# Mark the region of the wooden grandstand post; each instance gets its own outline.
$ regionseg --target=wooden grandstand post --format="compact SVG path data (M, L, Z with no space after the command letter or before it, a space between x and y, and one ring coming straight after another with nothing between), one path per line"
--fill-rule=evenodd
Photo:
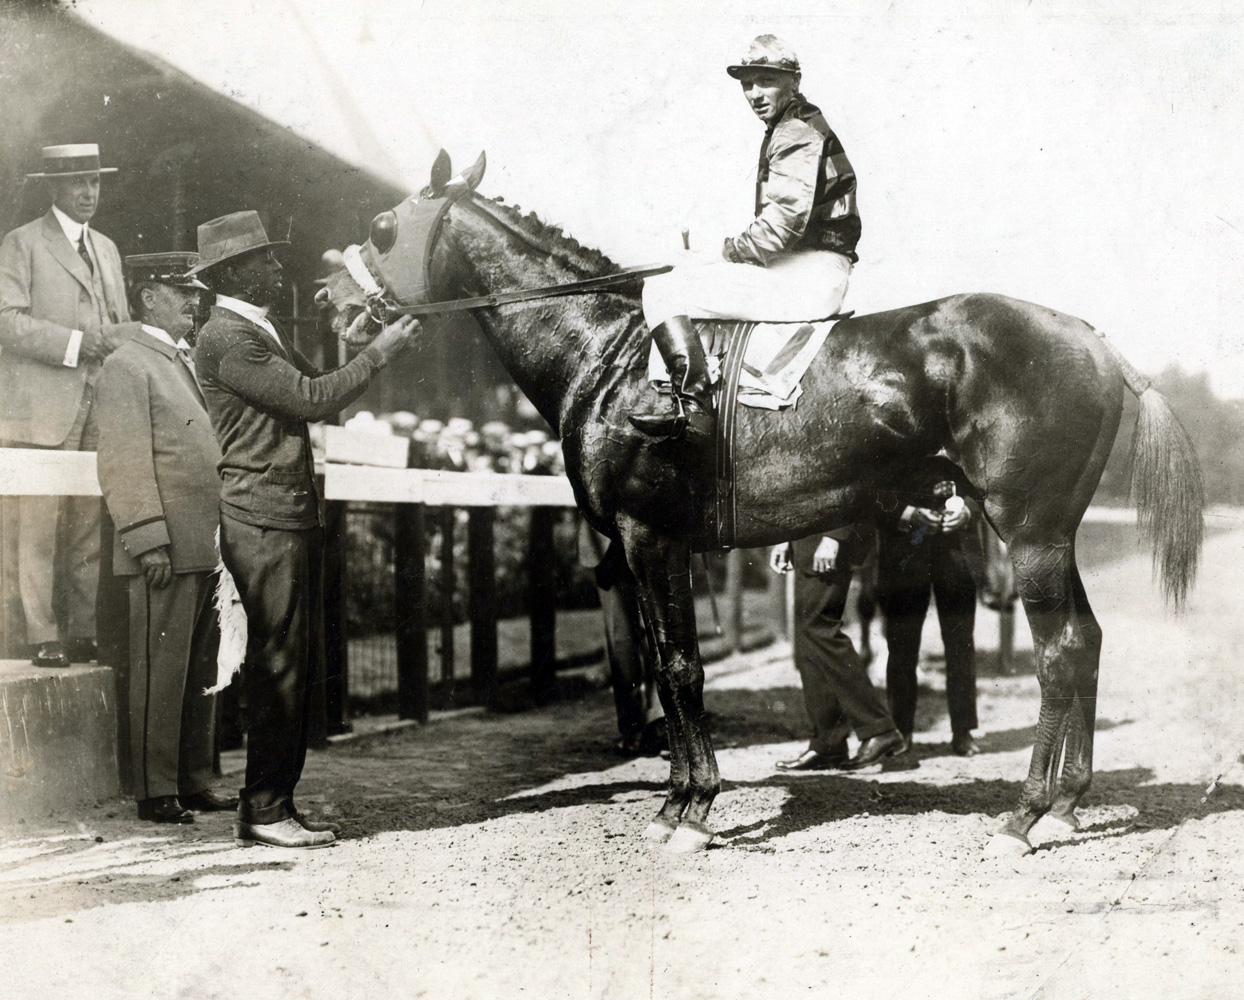
M469 613L471 632L471 681L475 700L486 704L492 701L496 693L498 658L495 587L494 525L495 510L491 507L471 507L469 511L468 531Z
M455 680L454 598L456 586L454 544L455 540L456 510L450 506L440 507L438 515L441 533L439 590L440 598L440 674L447 698L452 704Z
M532 697L538 702L546 699L555 685L556 675L555 625L556 619L555 585L556 565L554 546L554 527L557 509L550 507L532 507L530 513L527 560L528 580L528 603L530 618L530 681Z
M428 715L428 656L426 620L425 541L425 506L421 503L396 504L396 525L394 551L395 569L396 635L398 686L398 717L426 722Z
M327 735L337 735L351 731L348 709L348 645L346 603L347 584L346 575L346 503L342 501L325 501L325 533L323 579L323 604L325 651L325 719Z

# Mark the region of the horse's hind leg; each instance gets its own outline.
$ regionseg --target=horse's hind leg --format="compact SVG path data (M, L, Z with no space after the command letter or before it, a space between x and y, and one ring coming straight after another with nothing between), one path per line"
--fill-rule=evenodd
M1022 790L1019 804L998 832L1031 848L1027 835L1032 826L1058 803L1063 821L1088 786L1091 775L1092 728L1101 633L1085 597L1074 562L1074 544L1070 538L1054 541L1022 537L1012 539L1010 546L1020 591L1033 635L1041 702L1036 736L1029 773ZM1061 789L1059 785L1060 763L1063 771Z
M1086 644L1084 660L1077 671L1075 701L1067 722L1062 771L1059 788L1047 818L1073 831L1080 828L1074 810L1091 784L1097 689L1102 632L1092 612L1077 569L1073 568L1073 600L1080 629Z
M636 579L639 598L653 641L658 692L667 719L671 756L670 779L666 799L647 831L649 839L666 840L673 851L694 851L706 848L713 837L705 822L721 781L704 717L703 698L703 669L699 654L690 573L690 545L685 541L660 535L638 521L619 514L618 521L628 561Z

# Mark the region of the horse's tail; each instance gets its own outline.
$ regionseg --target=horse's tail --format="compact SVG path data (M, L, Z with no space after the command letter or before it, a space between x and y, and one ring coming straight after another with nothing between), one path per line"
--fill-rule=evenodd
M1201 469L1190 437L1161 393L1103 337L1104 343L1120 367L1128 389L1138 397L1139 411L1133 435L1131 462L1131 497L1137 508L1137 526L1152 546L1155 575L1160 575L1164 597L1177 607L1184 602L1195 577L1204 535L1204 487Z

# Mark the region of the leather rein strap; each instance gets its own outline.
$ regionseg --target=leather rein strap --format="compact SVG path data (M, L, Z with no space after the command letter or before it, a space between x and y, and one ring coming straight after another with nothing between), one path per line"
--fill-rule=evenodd
M673 265L650 265L627 268L609 275L562 284L438 302L408 305L391 305L380 297L369 297L369 310L375 320L382 323L394 316L414 316L418 317L444 314L566 295L581 294L624 285L649 276L665 273L673 269ZM383 311L377 316L377 309Z

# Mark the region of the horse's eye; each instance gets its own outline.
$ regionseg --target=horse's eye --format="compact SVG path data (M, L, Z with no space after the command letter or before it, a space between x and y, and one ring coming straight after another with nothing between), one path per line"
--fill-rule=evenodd
M386 211L377 215L373 220L370 227L369 238L372 245L379 253L385 253L394 245L398 225L396 214L392 211Z

